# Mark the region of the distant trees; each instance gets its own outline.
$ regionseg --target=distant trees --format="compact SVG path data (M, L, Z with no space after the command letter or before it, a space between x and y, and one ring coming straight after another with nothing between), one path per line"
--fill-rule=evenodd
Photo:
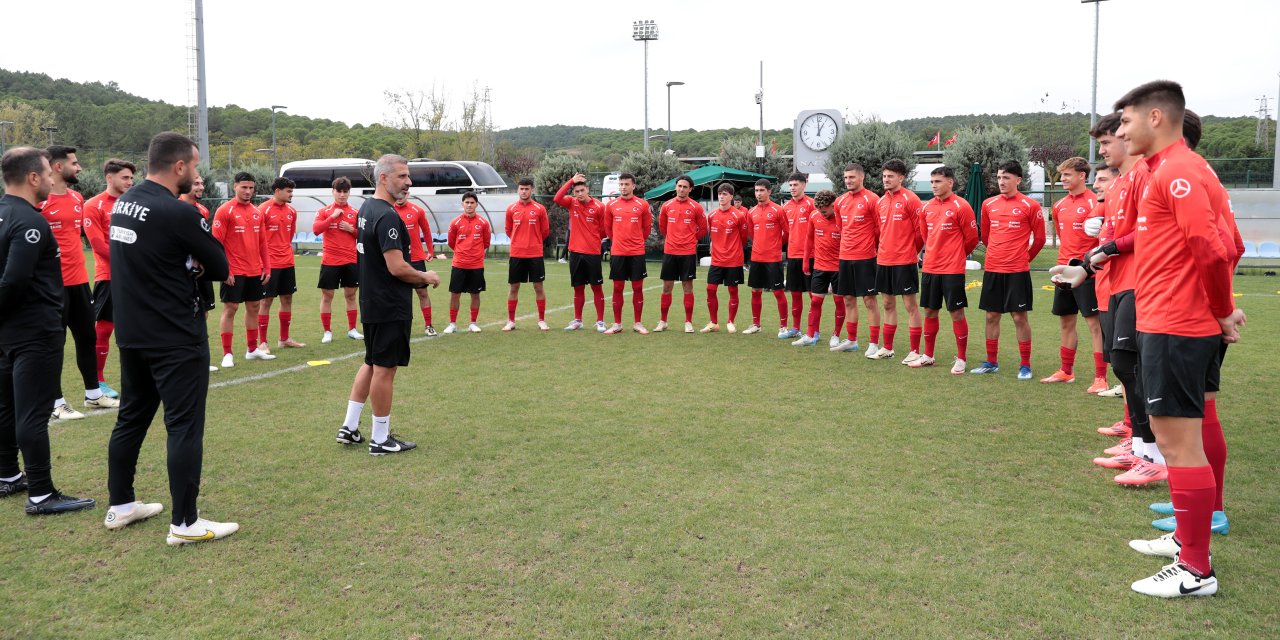
M1017 161L1027 171L1029 156L1026 141L1010 128L996 125L985 126L962 127L955 132L957 141L944 150L942 162L956 171L955 190L958 194L966 192L970 166L975 162L981 165L986 195L997 193L996 176L998 165L1008 161ZM1029 179L1022 182L1022 190L1029 188Z
M866 172L865 186L878 193L883 193L881 166L890 159L901 159L907 166L909 180L916 164L914 156L915 144L911 135L896 125L885 122L874 116L847 126L831 147L825 169L837 194L845 191L842 178L845 166L852 163L862 164Z

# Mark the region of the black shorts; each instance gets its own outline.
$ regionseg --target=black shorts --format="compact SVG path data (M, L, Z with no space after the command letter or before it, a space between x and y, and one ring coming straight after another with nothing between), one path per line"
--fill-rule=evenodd
M329 290L335 290L339 288L354 288L359 286L359 274L358 263L352 263L341 265L321 265L317 288Z
M839 260L838 293L843 296L850 296L865 297L877 295L877 266L875 258L857 260Z
M541 282L545 280L545 265L543 257L518 258L513 256L509 261L508 283L512 284L528 282Z
M415 270L423 272L427 270L425 260L411 260L409 263Z
M736 286L741 285L744 281L744 270L742 266L717 266L713 265L708 269L707 280L708 284L715 285Z
M660 279L664 281L690 281L696 279L697 255L680 255L664 254L660 275Z
M1147 414L1151 416L1202 418L1204 414L1204 397L1210 372L1219 357L1221 336L1191 337L1139 332L1137 338L1141 360L1140 373Z
M378 323L362 323L366 350L364 363L372 366L389 367L408 366L410 359L410 337L412 330L412 320Z
M479 293L485 291L486 287L484 268L476 268L472 269L452 267L448 289L451 294L472 293Z
M811 273L810 280L810 293L821 296L838 291L838 285L839 271L827 271L814 269Z
M297 291L296 280L296 272L295 267L272 269L270 278L267 283L263 286L263 293L264 297L274 297L284 295L291 295Z
M1225 342L1222 342L1219 348L1218 354L1206 377L1206 393L1215 393L1220 390L1221 378L1221 369L1226 352L1229 345Z
M786 271L785 288L787 291L800 292L806 292L811 290L811 276L803 274L806 260L802 258L786 258ZM808 264L810 270L812 273L814 260L809 258Z
M1127 290L1112 295L1109 301L1109 311L1106 316L1106 322L1104 330L1104 342L1107 352L1121 350L1134 352L1138 351L1137 340L1135 297L1133 290Z
M922 277L920 300L920 307L937 310L943 309L944 299L947 311L953 311L967 307L967 297L964 274L933 274L925 272Z
M91 297L95 320L100 321L113 322L113 309L111 295L110 280L104 280L95 282Z
M1077 314L1087 318L1096 316L1099 312L1096 295L1095 280L1090 278L1077 287L1073 288L1056 287L1051 312L1054 316L1073 316Z
M208 280L200 280L198 283L199 299L200 307L206 311L215 309L218 301L214 293L213 282Z
M598 254L588 254L569 251L569 266L571 286L575 287L589 285L599 285L603 283L602 257Z
M754 261L751 267L748 278L748 285L751 289L782 290L785 282L782 262L764 262Z
M1102 351L1104 362L1111 364L1111 359L1110 340L1109 336L1110 328L1109 324L1110 320L1110 315L1109 311L1099 311L1100 324L1103 340Z
M610 262L610 281L635 281L642 280L647 277L647 267L644 255L630 256L611 255Z
M879 293L890 295L914 295L918 293L919 287L919 279L917 263L903 265L877 265L876 276L876 288Z
M1000 313L1025 312L1031 311L1033 307L1033 289L1030 271L1025 272L1005 273L985 272L979 306L983 311Z
M237 303L260 301L264 296L262 282L260 276L247 276L235 275L234 284L229 286L224 280L220 288L220 300L224 303Z

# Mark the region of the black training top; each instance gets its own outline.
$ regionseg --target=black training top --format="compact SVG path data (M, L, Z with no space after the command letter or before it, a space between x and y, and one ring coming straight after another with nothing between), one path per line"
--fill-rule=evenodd
M404 262L410 262L410 242L405 224L390 203L377 198L365 199L359 211L358 225L359 229L357 248L360 278L360 310L364 323L376 323L412 320L412 286L389 273L383 252L394 249L401 250Z
M123 348L158 348L207 343L207 329L197 283L190 262L194 258L203 268L202 280L223 281L229 274L228 263L222 247L208 231L208 223L192 205L178 199L164 186L149 180L142 180L118 199L111 213L110 252L116 343Z
M36 208L22 198L7 194L0 198L0 344L14 344L62 333L63 287L59 248L48 223Z

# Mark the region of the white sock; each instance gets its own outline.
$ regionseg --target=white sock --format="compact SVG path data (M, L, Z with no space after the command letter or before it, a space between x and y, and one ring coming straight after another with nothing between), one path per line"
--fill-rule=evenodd
M59 397L54 401L53 406L54 409L58 408L61 405L66 404L65 397Z
M1160 450L1157 443L1153 442L1145 445L1146 452L1146 456L1150 458L1152 462L1163 465L1166 464L1165 459Z
M0 478L0 481L9 482L15 482L22 478L22 472L10 478Z
M38 504L42 502L48 498L53 494L51 493L49 494L45 494L41 496L29 496L30 502L34 504Z
M119 513L128 513L133 511L139 503L140 502L136 501L119 505L110 505L109 510Z
M353 431L358 429L358 425L364 404L360 402L349 401L345 418L342 424L343 427Z
M381 443L386 441L389 436L389 416L378 417L374 416L372 422L372 429L371 440L375 443Z
M85 396L86 400L96 400L102 397L103 395L102 391L98 388L92 389L85 389Z
M170 525L171 532L182 535L190 535L203 534L203 531L198 532L189 530L196 522L189 523L191 524L175 525Z
M1143 458L1145 446L1143 440L1138 437L1133 437L1131 443L1132 455Z

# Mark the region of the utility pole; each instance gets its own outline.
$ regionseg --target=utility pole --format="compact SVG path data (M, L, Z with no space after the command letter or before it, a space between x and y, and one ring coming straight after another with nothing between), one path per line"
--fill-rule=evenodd
M203 19L203 0L194 0L194 18L196 61L197 109L197 142L201 157L201 164L207 167L211 165L209 145L208 116L205 62L205 49Z
M1090 119L1090 130L1092 131L1097 122L1097 111L1098 58L1099 42L1100 4L1106 0L1081 0L1081 4L1094 4L1095 10L1095 25L1093 59L1092 92ZM1096 140L1089 135L1089 160L1091 171L1096 159Z

